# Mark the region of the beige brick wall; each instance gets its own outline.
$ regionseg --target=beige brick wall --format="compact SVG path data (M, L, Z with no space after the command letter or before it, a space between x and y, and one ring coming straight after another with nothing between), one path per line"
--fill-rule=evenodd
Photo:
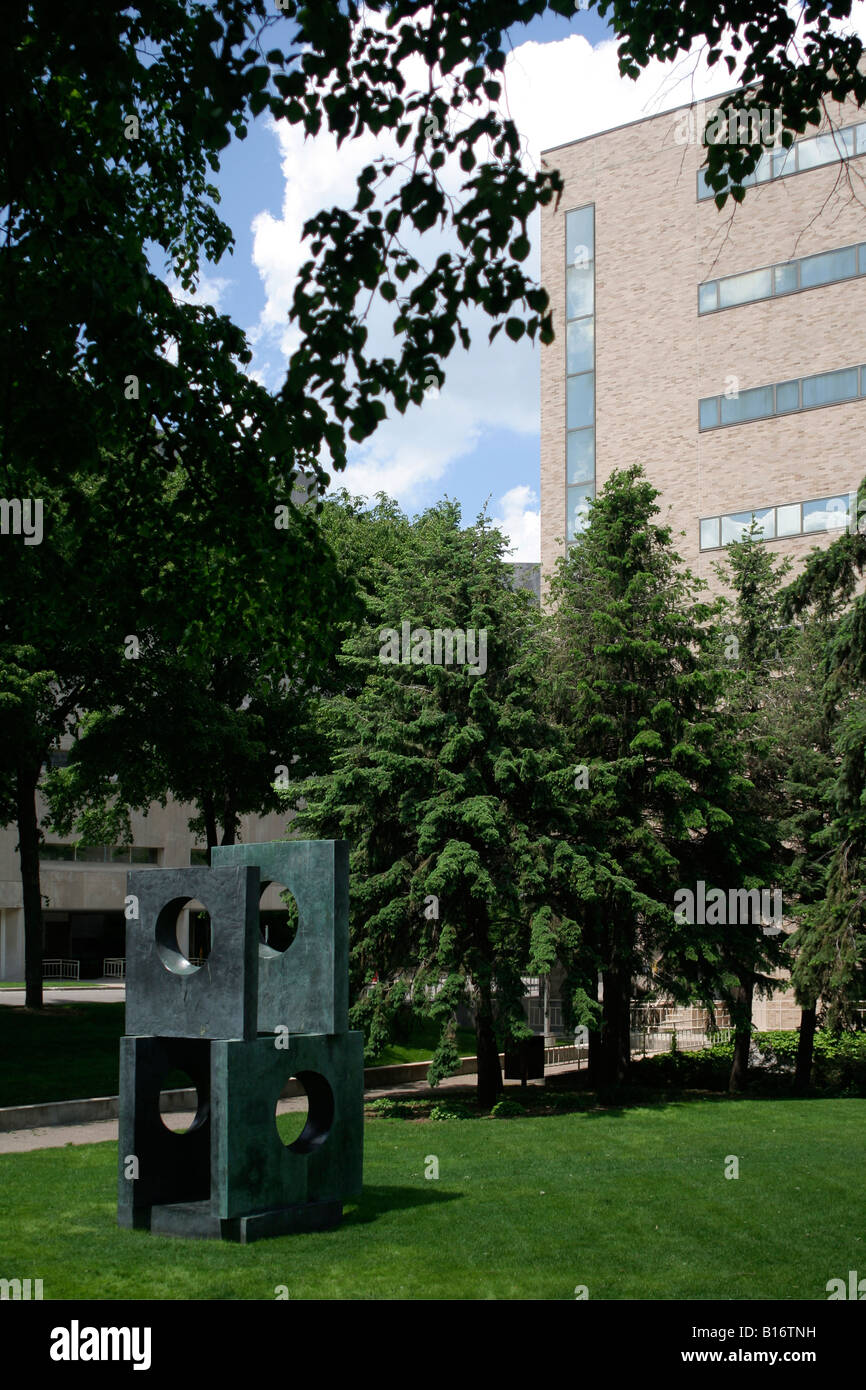
M740 390L866 361L866 277L698 317L697 286L702 281L866 239L866 158L799 174L749 189L742 205L696 201L696 173L703 160L700 146L675 142L683 113L668 113L545 153L544 163L561 171L566 187L558 208L542 210L542 279L553 301L556 342L541 351L541 521L543 570L547 575L561 549L565 530L565 212L594 202L596 223L596 477L598 490L613 470L639 461L660 491L661 516L674 526L680 552L694 572L713 582L712 566L723 553L699 551L699 517L848 492L866 475L863 446L866 400L699 434L698 400L725 391L728 377L737 377ZM828 545L831 534L768 543L798 563L815 544ZM866 113L838 106L830 111L837 124L851 124Z

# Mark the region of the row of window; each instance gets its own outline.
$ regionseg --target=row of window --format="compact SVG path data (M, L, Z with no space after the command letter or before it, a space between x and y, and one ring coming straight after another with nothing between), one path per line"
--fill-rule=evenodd
M837 162L844 157L850 158L866 154L866 123L844 127L832 132L794 141L790 148L779 147L769 148L764 151L753 173L742 180L743 186L748 187ZM701 168L697 173L698 201L715 197L715 191L707 184L705 171Z
M124 863L141 865L146 864L156 865L159 861L159 850L155 848L132 846L121 847L104 845L82 846L48 842L40 847L39 856L42 860L95 864L103 863L113 864Z
M705 518L700 521L700 550L717 549L744 538L754 520L759 530L758 539L769 540L843 529L848 527L856 506L856 493L852 493L801 502L773 506L752 511Z
M567 541L574 541L585 527L589 501L595 495L595 424L594 251L595 247L594 204L566 213L566 432L566 480Z
M699 403L699 428L703 431L853 400L859 397L866 397L866 367L855 366L741 391L732 396L722 395L701 399Z
M698 288L698 314L708 314L723 309L866 275L866 243L845 247L703 283Z

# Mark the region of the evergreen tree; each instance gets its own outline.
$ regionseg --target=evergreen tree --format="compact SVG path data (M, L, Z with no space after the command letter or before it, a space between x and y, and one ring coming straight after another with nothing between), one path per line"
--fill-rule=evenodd
M600 898L582 918L581 953L593 952L599 963L603 986L602 1029L591 1041L592 1066L600 1083L614 1084L624 1079L630 1060L630 1003L636 984L645 979L679 1001L724 999L738 1017L744 1010L737 992L748 982L765 989L782 953L756 922L726 921L717 897L706 906L705 921L696 920L700 891L764 888L773 862L771 837L745 769L734 718L724 704L728 676L718 660L718 607L700 599L701 583L683 570L671 544L671 530L654 522L657 493L637 466L613 474L592 506L586 530L559 563L551 593L554 602L552 699L558 720L567 729L572 761L589 769L584 820L596 854L605 853L616 866Z
M802 997L824 1003L828 1026L839 1029L857 1024L856 1006L866 995L866 740L866 599L859 584L866 565L866 541L861 520L824 550L814 550L803 572L784 595L786 611L825 624L829 635L823 646L822 677L823 718L832 735L833 777L824 801L829 807L828 823L818 839L827 865L822 896L811 906L798 933L799 953L793 977ZM866 486L861 485L856 516L866 515Z
M774 874L781 886L786 918L799 918L799 929L787 941L792 953L801 942L812 906L823 898L827 855L822 843L828 824L827 799L833 776L829 725L821 691L821 659L826 636L825 626L814 622L798 625L782 620L781 585L792 567L787 559L779 562L761 541L754 522L749 535L727 547L725 561L715 569L734 591L734 600L723 623L726 662L731 676L726 700L739 728L747 772L756 790L765 823L775 826L777 861ZM815 996L794 968L795 993L802 1010L797 1080L809 1074L815 1025ZM741 1089L746 1081L751 1029L743 1025L736 1034L730 1089ZM743 1016L751 1011L753 989L746 983L742 996Z
M372 1052L382 1044L395 1009L406 998L441 1022L441 1036L430 1079L445 1075L454 1065L453 1022L456 1006L468 997L476 1017L479 1103L489 1107L502 1087L498 1043L524 1031L521 978L533 958L532 919L550 900L548 865L562 827L561 790L568 775L554 729L540 717L541 651L538 616L527 593L514 590L502 555L504 539L483 520L462 530L457 506L445 501L410 524L398 517L396 535L376 552L366 594L367 619L343 644L348 690L323 699L320 714L332 751L332 771L301 788L307 804L295 827L318 836L345 836L352 842L352 981L358 1000L353 1017L367 1023ZM448 664L445 639L437 660L436 629L465 632L468 659Z

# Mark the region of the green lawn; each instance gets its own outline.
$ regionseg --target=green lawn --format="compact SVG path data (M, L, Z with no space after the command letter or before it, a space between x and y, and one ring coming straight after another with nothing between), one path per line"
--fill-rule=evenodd
M51 1004L39 1015L14 1007L0 1006L0 1107L118 1094L118 1041L124 1030L124 1003L86 1002ZM435 1024L420 1019L407 1042L388 1047L376 1060L375 1065L430 1060L438 1036ZM458 1030L458 1047L467 1055L474 1055L474 1033Z
M336 1231L282 1238L243 1247L211 1241L189 1242L116 1228L116 1145L108 1143L0 1157L0 1225L5 1276L43 1278L45 1299L272 1299L278 1285L287 1285L290 1299L574 1299L576 1286L587 1286L589 1299L826 1300L826 1281L866 1267L866 1232L863 1225L863 1142L866 1100L730 1100L721 1097L513 1119L416 1120L372 1118L366 1128L365 1191ZM739 1179L725 1179L725 1164L731 1154L739 1158ZM424 1179L430 1156L438 1158L439 1180Z
M123 1032L125 1005L121 1003L82 1002L78 1003L51 1004L38 1015L15 1007L0 1006L0 1106L35 1104L40 1102L117 1095L119 1054L118 1041Z

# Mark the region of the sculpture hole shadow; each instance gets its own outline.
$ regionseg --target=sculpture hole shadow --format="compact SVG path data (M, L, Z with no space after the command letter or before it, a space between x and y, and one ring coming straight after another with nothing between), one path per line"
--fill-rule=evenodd
M296 899L287 887L274 881L266 881L262 885L259 907L259 927L260 933L259 958L269 959L282 955L294 942L299 924L299 913Z
M203 904L195 899L178 898L168 902L158 915L155 930L157 949L163 964L171 973L179 975L191 975L200 969L211 953L212 937L210 916Z
M209 1100L202 1100L198 1089L188 1073L174 1068L171 1073L167 1073L161 1083L159 1099L159 1114L162 1125L173 1134L182 1136L189 1134L198 1129L206 1122L209 1114ZM173 1093L180 1090L193 1090L195 1094L193 1108L195 1112L192 1121L187 1125L177 1124L178 1113L188 1113L190 1107L186 1104L181 1112L170 1108L171 1103L176 1103ZM166 1086L167 1077L171 1076L171 1084Z
M311 1071L300 1071L292 1078L300 1083L306 1093L307 1105L306 1121L298 1135L298 1125L293 1125L290 1134L297 1137L286 1138L278 1131L281 1141L291 1152L299 1154L310 1154L321 1148L327 1140L334 1122L335 1108L333 1090L324 1075ZM301 1120L304 1112L294 1112L291 1119Z

